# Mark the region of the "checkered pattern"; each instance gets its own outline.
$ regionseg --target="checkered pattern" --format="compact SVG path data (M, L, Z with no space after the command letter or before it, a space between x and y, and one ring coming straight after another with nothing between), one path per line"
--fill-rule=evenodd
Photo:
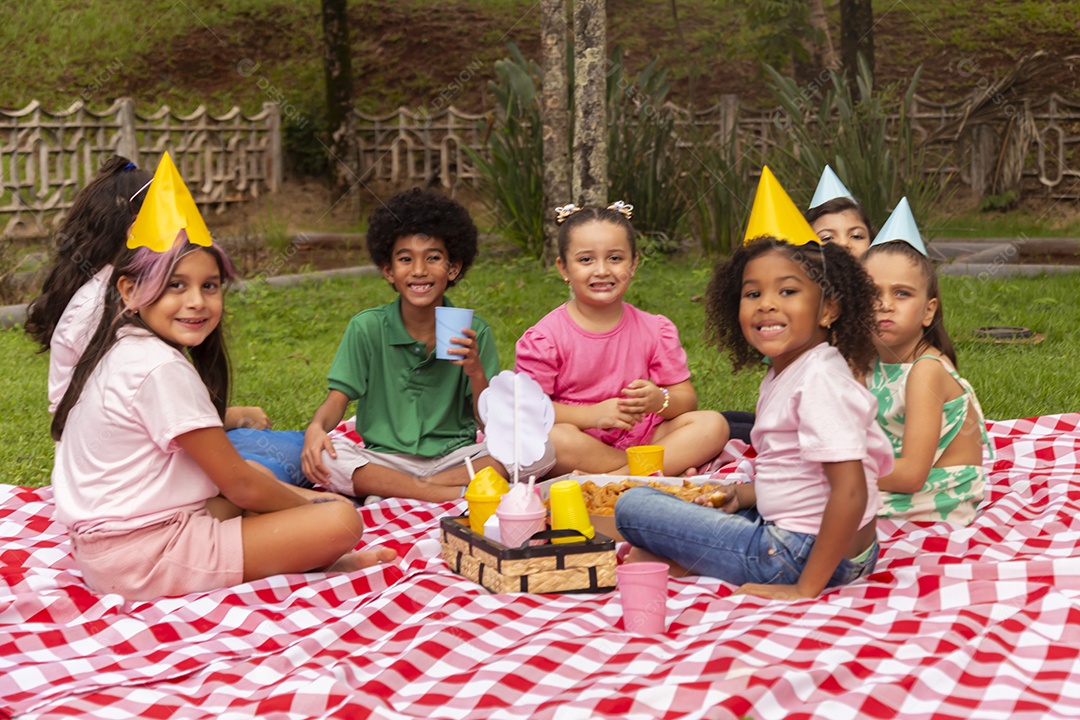
M315 574L278 577L215 592L137 603L90 593L80 581L63 528L55 523L51 490L0 486L0 717L37 718L556 718L860 718L1077 717L1080 707L1080 492L1071 482L1080 464L1080 413L990 424L995 448L989 496L974 526L959 530L940 524L880 522L883 556L870 579L808 601L778 602L731 596L732 588L710 579L674 580L669 585L668 632L660 637L631 636L620 630L618 595L494 595L450 572L433 547L440 515L461 510L461 502L439 505L390 500L362 509L367 543L393 545L409 560L349 576Z

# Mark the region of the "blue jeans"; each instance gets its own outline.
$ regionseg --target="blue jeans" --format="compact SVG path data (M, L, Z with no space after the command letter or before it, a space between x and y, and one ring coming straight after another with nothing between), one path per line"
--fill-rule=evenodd
M615 505L615 524L621 535L634 546L675 562L692 573L711 576L736 585L748 583L775 584L796 584L801 574L816 539L815 535L784 530L765 520L753 508L730 514L718 509L689 503L652 488L636 487L623 493ZM873 571L879 552L876 540L866 561L858 563L848 558L842 559L828 583L829 587L847 584Z
M301 431L286 431L256 430L248 428L237 428L227 432L227 436L234 447L245 460L251 460L260 464L268 469L280 480L291 485L308 488L314 487L303 474L301 462L301 454L305 434Z

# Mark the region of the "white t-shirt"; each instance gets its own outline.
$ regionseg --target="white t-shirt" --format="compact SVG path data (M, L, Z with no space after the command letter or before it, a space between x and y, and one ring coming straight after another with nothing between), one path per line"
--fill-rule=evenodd
M178 436L197 429L223 426L199 375L186 356L143 329L127 328L94 370L69 415L62 438L57 442L52 480L56 500L58 520L72 530L127 530L161 521L182 510L196 510L220 490L174 440Z
M112 265L106 265L78 289L69 301L54 330L50 343L50 355L48 381L49 412L54 413L69 385L76 365L97 328L103 312L106 287L113 270Z
M786 530L817 535L831 490L821 463L861 460L866 478L868 500L860 528L875 517L880 506L876 479L892 471L893 451L876 420L877 402L873 395L855 379L843 357L835 347L823 342L804 353L778 375L771 368L762 382L751 437L757 456L754 460L754 474L757 508L763 518Z

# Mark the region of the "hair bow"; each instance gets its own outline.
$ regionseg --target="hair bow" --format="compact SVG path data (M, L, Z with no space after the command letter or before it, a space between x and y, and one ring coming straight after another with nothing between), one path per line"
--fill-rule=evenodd
M613 210L624 216L627 220L631 220L632 218L633 205L626 203L621 200L619 200L614 202L607 207L608 210Z
M582 209L577 207L572 203L568 203L567 205L561 206L555 208L556 216L556 223L560 224L566 220L570 215L581 210Z

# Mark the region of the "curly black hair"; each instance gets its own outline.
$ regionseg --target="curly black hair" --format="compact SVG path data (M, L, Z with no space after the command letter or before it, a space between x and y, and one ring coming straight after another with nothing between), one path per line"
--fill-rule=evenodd
M374 263L381 269L391 265L394 244L399 238L412 235L422 235L442 240L446 247L450 262L461 262L461 268L456 277L447 281L450 288L463 277L476 258L478 247L478 231L468 212L462 205L448 197L417 188L413 188L395 195L375 209L370 215L367 236L368 251Z
M706 325L709 340L721 351L726 350L731 354L734 369L740 370L761 361L762 355L751 346L742 333L739 317L743 273L749 261L770 251L779 252L800 266L809 278L817 282L826 298L835 299L839 307L839 315L832 325L828 341L838 349L857 376L868 370L877 354L873 342L873 331L876 326L877 289L857 259L839 245L810 243L798 246L765 235L736 250L728 260L717 264L707 290Z

